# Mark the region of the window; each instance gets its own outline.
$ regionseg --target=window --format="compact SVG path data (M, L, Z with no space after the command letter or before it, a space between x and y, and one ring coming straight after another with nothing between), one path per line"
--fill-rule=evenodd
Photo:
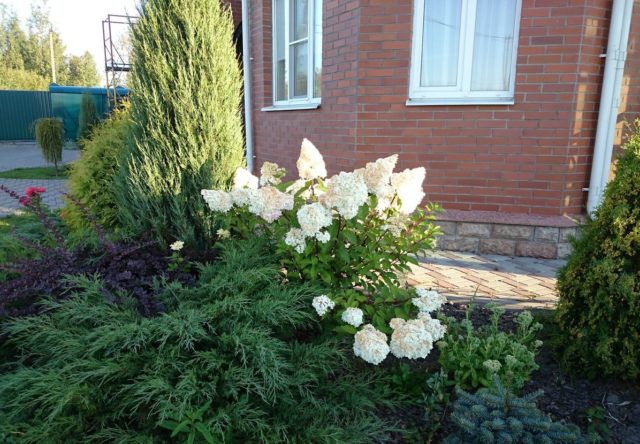
M514 99L515 68L521 0L415 0L413 41L410 80L409 104L512 104Z
M305 104L317 107L320 101L322 64L322 0L273 0L273 77L274 107L296 105L303 107Z

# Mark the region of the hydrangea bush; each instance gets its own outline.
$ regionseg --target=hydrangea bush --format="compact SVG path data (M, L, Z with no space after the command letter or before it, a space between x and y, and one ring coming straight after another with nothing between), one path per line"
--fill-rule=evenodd
M328 178L323 157L313 144L304 139L297 164L299 180L282 183L286 171L275 164L267 162L263 165L259 179L240 167L235 174L233 189L229 192L218 190L203 190L202 194L211 209L221 221L222 229L240 237L253 236L257 229L271 234L277 242L278 253L282 255L288 278L292 280L320 280L332 288L344 288L362 287L370 293L399 286L398 274L409 271L409 264L417 262L416 255L433 248L438 229L432 222L437 206L428 203L424 209L418 207L424 196L422 186L425 176L424 168L407 169L398 173L393 173L397 160L397 155L378 160L352 172L343 172Z
M317 296L313 302L314 309L337 331L355 335L354 353L369 362L379 364L390 352L399 357L418 358L427 356L436 341L442 337L445 329L428 314L442 304L437 294L421 294L415 299L413 293L402 288L401 275L409 271L411 264L417 264L417 256L433 248L439 229L433 224L434 214L439 208L432 204L418 208L425 195L422 186L426 173L423 167L393 173L399 156L394 155L369 163L363 168L328 177L323 157L311 142L304 138L297 166L299 179L283 183L286 171L275 163L264 162L259 178L242 168L236 170L232 191L202 190L202 194L219 225L218 236L220 240L230 236L246 238L259 234L272 237L288 280L294 281L318 281L331 290L332 294ZM408 319L419 311L418 319ZM391 334L391 342L387 344L387 334Z

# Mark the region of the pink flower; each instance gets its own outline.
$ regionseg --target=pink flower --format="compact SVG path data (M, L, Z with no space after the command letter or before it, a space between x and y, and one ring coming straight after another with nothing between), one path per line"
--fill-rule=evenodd
M38 194L46 192L46 188L42 187L27 187L25 191L26 196L31 197L33 197Z

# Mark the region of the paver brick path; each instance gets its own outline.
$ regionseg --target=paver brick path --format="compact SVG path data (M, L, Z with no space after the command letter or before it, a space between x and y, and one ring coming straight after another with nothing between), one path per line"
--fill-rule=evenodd
M46 192L42 194L43 202L51 209L58 209L64 207L63 193L67 192L67 180L47 180L25 179L8 179L0 178L0 183L10 189L15 191L21 195L23 195L26 188L32 186L41 186L46 188ZM0 191L0 217L4 217L10 215L20 212L21 208L20 204L14 199L4 192Z
M446 295L450 301L469 301L474 294L478 302L496 301L506 308L520 309L527 308L551 308L557 303L557 294L555 288L557 271L566 261L556 260L476 254L446 251L437 251L432 253L417 266L412 267L413 271L408 277L408 284L427 287L437 290Z

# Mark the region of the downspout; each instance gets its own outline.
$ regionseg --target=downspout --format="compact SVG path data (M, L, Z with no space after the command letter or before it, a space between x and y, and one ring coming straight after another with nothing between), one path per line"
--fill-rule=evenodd
M245 130L246 144L247 169L253 173L254 163L253 140L252 105L251 72L250 41L251 40L249 21L250 21L249 4L249 0L242 0L241 4L242 24L243 61L244 95Z
M615 130L620 102L621 88L626 57L628 40L634 0L613 0L612 10L603 80L598 119L587 205L587 209L590 214L600 205L604 190L608 181L612 155Z

